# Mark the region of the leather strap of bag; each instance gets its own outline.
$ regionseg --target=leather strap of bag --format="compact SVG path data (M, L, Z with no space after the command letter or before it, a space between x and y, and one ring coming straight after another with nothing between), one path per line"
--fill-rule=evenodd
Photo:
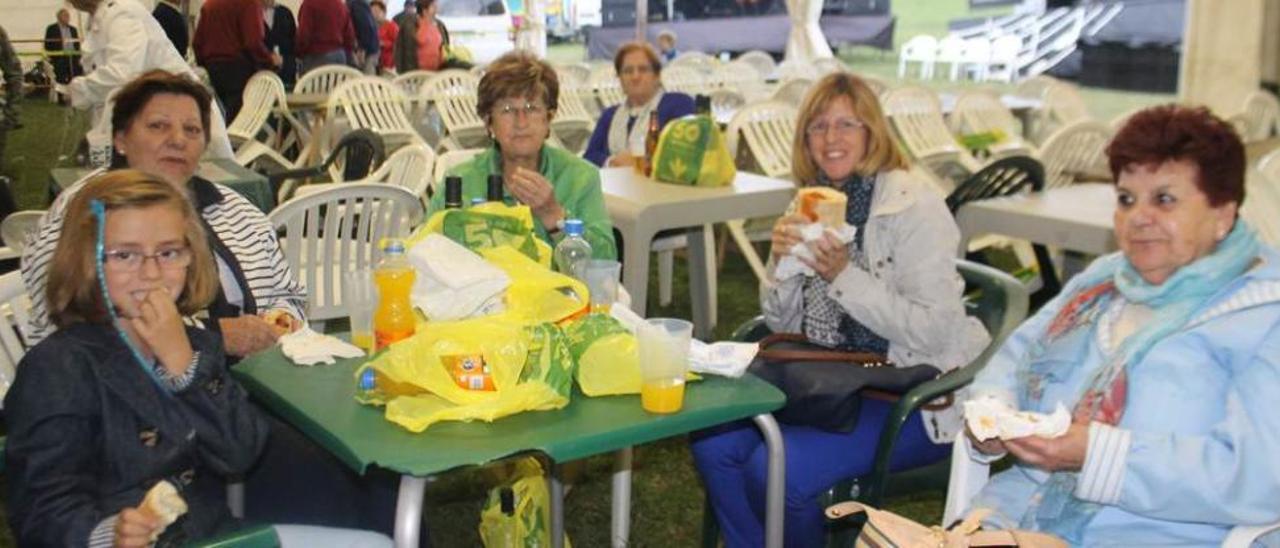
M893 362L883 355L866 352L847 352L831 350L816 350L768 349L771 345L784 342L805 343L809 342L805 335L796 333L772 333L759 341L760 349L756 356L768 361L803 362L844 362L861 367L893 367ZM859 393L865 397L888 402L898 402L902 395L873 388L864 388ZM954 402L954 394L946 394L940 402L924 404L921 408L930 411L938 411L950 407Z

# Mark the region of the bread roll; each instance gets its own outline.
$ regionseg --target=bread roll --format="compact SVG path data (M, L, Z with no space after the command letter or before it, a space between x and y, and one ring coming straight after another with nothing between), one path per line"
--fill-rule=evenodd
M159 518L161 524L153 533L151 539L154 543L166 528L188 511L188 506L172 484L165 480L161 480L147 492L139 507L141 511L147 512Z
M837 229L844 225L847 206L847 197L843 192L829 187L819 186L801 188L798 192L799 212L812 222L819 222L829 228Z

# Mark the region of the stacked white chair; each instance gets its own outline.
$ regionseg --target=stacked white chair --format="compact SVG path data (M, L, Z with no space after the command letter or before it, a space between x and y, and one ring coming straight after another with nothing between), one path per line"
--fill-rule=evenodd
M325 65L313 69L302 75L295 84L294 93L301 94L329 94L348 81L361 78L365 75L358 70L344 65Z
M892 89L881 96L881 103L894 131L907 154L925 168L943 186L942 190L949 192L947 181L954 181L977 171L979 164L969 153L958 145L944 122L938 98L932 91L919 87L909 86Z
M750 50L739 56L735 61L751 64L759 74L766 78L772 75L777 67L777 63L769 53L759 50Z
M283 169L296 168L296 161L288 159L280 152L295 144L300 148L312 146L309 130L290 113L287 105L284 85L277 74L270 71L260 71L250 78L244 89L242 107L235 118L227 128L227 132L234 148L236 162L247 167L263 159ZM278 125L274 127L270 124L274 116ZM284 138L286 134L291 137L288 141Z
M589 83L597 99L601 110L624 102L626 97L623 91L615 69L612 65L600 64L592 68Z
M977 82L986 81L992 56L992 44L987 38L979 36L965 40L962 58L961 73Z
M410 102L409 114L411 121L417 124L425 114L426 105L421 103L421 87L438 73L433 71L419 70L414 70L396 76L391 81L403 91Z
M949 119L950 130L957 136L985 133L998 134L1004 137L987 150L993 158L997 158L1014 155L1034 155L1035 149L1022 138L1018 123L1011 113L997 97L983 91L969 91L959 95Z
M786 103L798 109L809 90L813 86L813 81L808 79L792 79L781 83L774 91L771 98L772 100Z
M899 57L898 77L906 79L909 63L919 63L919 78L924 79L932 78L938 50L938 41L935 37L927 35L919 35L912 38L902 45Z
M1111 129L1108 125L1092 120L1082 120L1063 126L1041 144L1039 158L1045 170L1045 189L1071 185L1081 177L1097 180L1109 177L1105 148L1112 135Z
M1280 104L1275 95L1267 91L1259 89L1249 93L1244 102L1243 109L1248 119L1249 134L1240 136L1246 142L1256 142L1265 140L1276 134L1277 126L1280 121Z
M665 67L664 71L673 67L681 67L690 68L698 72L705 77L710 75L719 64L717 59L706 53L698 51L688 51L680 54Z
M1011 83L1017 78L1020 67L1019 61L1022 44L1022 39L1015 35L1001 35L991 42L990 58L986 76L988 80L996 80Z
M737 91L749 101L761 98L767 93L765 86L765 76L759 72L754 64L739 60L734 61L717 67L712 76L713 88L730 89Z
M1280 245L1280 216L1275 213L1280 210L1280 151L1272 151L1261 158L1256 165L1257 177L1247 177L1247 198L1240 209L1240 213L1257 231L1262 239L1273 246Z
M568 150L580 155L585 150L594 127L597 116L587 110L582 98L591 96L589 88L582 84L576 84L567 86L562 83L559 91L558 104L555 114L551 121L552 134L556 141Z
M936 65L947 64L949 68L948 76L950 81L956 81L959 76L961 68L965 61L964 55L965 47L965 40L959 36L953 35L948 35L938 42L935 63Z
M690 66L680 65L673 65L663 69L661 76L662 85L665 90L694 95L703 93L707 89L706 75L700 71Z
M488 144L488 134L486 126L477 109L479 78L465 71L453 69L439 72L435 77L424 84L421 91L421 100L439 121L441 126L436 145L437 151L484 147Z
M273 210L267 217L278 232L283 231L280 242L287 263L306 288L308 297L308 317L314 325L322 325L325 320L348 316L348 310L342 296L342 277L344 273L375 266L382 256L377 244L384 238L407 236L423 217L422 201L410 191L402 187L379 183L350 183L332 186L321 191L293 198Z
M19 270L0 275L0 406L2 406L4 397L13 381L17 365L26 352L25 335L22 331L28 323L30 304Z
M40 220L46 212L42 210L24 210L11 213L0 222L0 242L16 257L21 255L25 249L27 241L35 232Z
M754 166L755 170L769 177L785 179L791 179L791 153L793 147L797 110L794 106L780 101L767 101L749 105L739 110L730 123L726 135L726 147L739 167ZM764 263L756 253L747 232L745 219L726 222L729 232L758 279L762 281L766 279Z
M417 144L400 148L383 162L375 172L357 181L314 184L299 186L293 197L308 195L341 185L347 185L357 183L383 183L407 189L425 203L429 196L432 172L436 158L435 153L426 144Z
M740 92L730 89L723 88L711 91L709 94L713 118L717 120L724 120L730 116L745 105L747 101Z
M368 129L381 136L388 151L395 150L404 145L426 144L408 119L408 101L401 89L391 82L377 77L364 77L348 81L340 86L332 93L328 108L328 116L331 121L343 116L352 129Z
M431 177L431 189L438 189L449 170L470 160L477 155L485 151L485 149L475 148L477 149L470 149L452 150L441 153L436 159Z
M791 61L785 61L778 66L775 74L776 78L780 81L802 78L806 79L815 80L821 75L818 69L812 64L807 62Z
M1042 103L1036 123L1036 132L1032 134L1033 141L1042 142L1054 131L1063 126L1081 120L1093 119L1078 89L1073 85L1059 81L1055 81L1047 87L1042 94Z

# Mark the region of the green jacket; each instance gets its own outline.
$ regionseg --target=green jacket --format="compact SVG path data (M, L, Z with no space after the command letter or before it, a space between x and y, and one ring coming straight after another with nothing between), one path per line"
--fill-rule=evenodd
M562 149L544 145L541 154L539 173L553 185L555 199L565 211L566 218L580 218L585 224L584 238L591 244L594 259L616 259L617 253L612 231L613 227L605 205L598 168L592 164ZM462 177L463 203L470 204L473 197L486 198L487 180L490 173L502 173L500 156L496 147L491 147L469 161L454 167L447 174ZM429 215L444 208L444 195L442 183L431 199L428 210ZM552 246L556 244L535 216L534 223L537 235ZM517 203L513 196L507 195L504 201L511 206Z

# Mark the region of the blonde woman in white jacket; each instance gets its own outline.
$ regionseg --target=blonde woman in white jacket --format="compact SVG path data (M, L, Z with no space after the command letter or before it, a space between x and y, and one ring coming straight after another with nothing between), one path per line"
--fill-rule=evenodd
M857 227L857 236L847 245L830 234L809 244L815 258L802 260L816 273L775 280L777 262L801 241L799 225L809 222L793 210L775 224L767 279L761 286L761 303L767 325L775 332L803 333L811 343L835 349L883 354L902 367L929 363L943 372L962 366L979 354L989 340L979 321L966 317L961 299L963 284L953 264L960 234L942 198L905 172L908 162L896 146L874 92L860 79L848 73L835 73L822 78L807 95L798 117L793 150L793 175L800 184L829 186L847 194L846 223ZM824 523L818 497L839 480L868 473L889 403L864 399L857 423L852 432L831 432L804 425L782 425L786 454L786 546L822 546ZM763 514L767 455L758 431L748 424L736 424L696 434L691 447L727 547L763 545ZM917 466L945 458L959 425L957 412L947 410L910 416L895 446L893 466Z
M141 74L154 69L159 69L199 81L196 74L175 48L149 10L137 0L68 0L74 8L91 14L85 37L83 64L87 73L72 80L66 87L74 108L90 110L94 124L86 135L90 148L90 161L96 167L106 167L111 161L111 96L115 91ZM205 157L232 159L234 155L226 130L226 124L220 109L214 108L212 112L210 138Z

